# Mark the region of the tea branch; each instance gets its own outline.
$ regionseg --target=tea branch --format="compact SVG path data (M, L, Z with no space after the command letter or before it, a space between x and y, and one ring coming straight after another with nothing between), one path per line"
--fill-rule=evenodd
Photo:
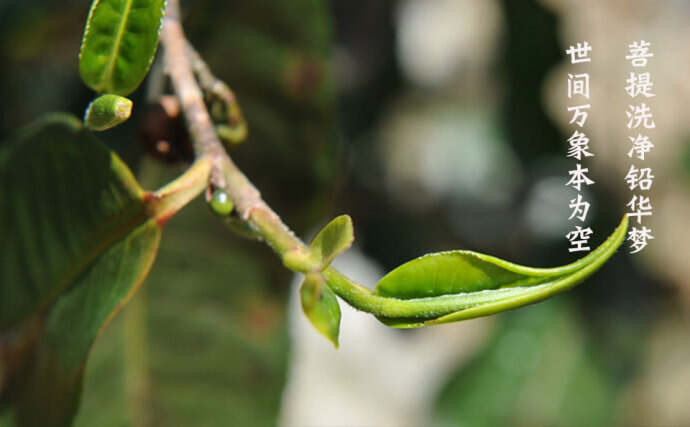
M208 160L211 165L208 185L226 191L235 205L239 219L244 222L274 250L283 260L287 255L292 259L298 258L309 259L309 251L303 242L284 224L280 218L262 199L260 193L231 159L216 133L214 124L204 101L202 89L194 74L207 77L211 75L200 56L195 54L184 34L180 19L180 11L179 0L169 0L161 34L161 40L164 50L164 66L171 79L174 92L179 99L191 138L197 163ZM355 283L332 267L328 267L322 272L328 281L333 283L334 291L342 298L355 307L377 315L416 315L419 311L419 304L373 295L372 291ZM294 265L290 267L294 270L298 270ZM424 303L424 309L430 308ZM387 312L392 308L393 312Z
M601 266L623 241L627 227L625 219L610 238L596 250L569 268L581 264L585 267L567 276L555 276L552 285L537 286L533 288L533 295L523 295L520 287L495 290L489 294L481 293L462 293L437 297L403 299L378 295L369 289L359 285L332 267L327 267L319 271L312 271L310 250L282 221L278 215L262 200L260 193L230 158L219 138L213 121L204 101L203 85L215 85L216 80L202 59L191 47L184 34L180 19L179 0L168 0L168 11L163 24L161 39L164 50L164 66L171 79L174 92L180 102L191 138L196 158L195 163L199 172L195 174L188 170L179 180L195 180L195 184L175 183L174 187L189 188L201 193L200 187L224 190L236 207L237 220L243 223L270 246L280 257L286 267L297 272L316 273L321 275L330 289L353 307L383 318L399 319L414 318L428 318L467 309L462 315L466 318L481 316L512 308L542 299L573 286ZM425 325L421 322L406 325L412 327ZM439 323L445 322L444 318L438 318Z
M180 20L179 0L169 0L161 34L161 39L164 50L164 66L171 79L174 91L180 102L191 138L197 162L204 158L211 162L209 183L212 187L226 191L235 205L240 219L245 222L273 248L281 256L289 252L307 253L307 248L281 220L279 216L262 200L260 193L244 174L239 169L228 155L216 132L214 124L204 101L202 89L195 77L195 70L206 76L210 75L206 66L200 64L201 58L193 54L185 37Z

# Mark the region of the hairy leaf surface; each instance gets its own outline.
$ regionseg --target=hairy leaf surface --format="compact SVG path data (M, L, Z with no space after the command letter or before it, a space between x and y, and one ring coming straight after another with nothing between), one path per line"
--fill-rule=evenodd
M418 315L399 317L378 316L382 322L394 327L415 327L446 323L483 316L537 302L575 286L599 269L615 252L625 239L628 222L627 215L608 239L590 254L571 264L554 268L534 268L517 265L489 256L469 251L453 251L427 255L411 261L395 269L381 279L377 285L375 292L379 296L406 301L420 307Z
M105 94L93 100L88 106L84 116L84 126L90 130L99 131L107 130L124 122L130 118L132 110L132 101L124 97L111 94Z

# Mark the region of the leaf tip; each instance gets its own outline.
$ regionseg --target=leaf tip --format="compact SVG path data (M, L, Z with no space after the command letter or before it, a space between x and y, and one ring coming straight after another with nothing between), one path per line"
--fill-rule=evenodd
M354 241L354 232L352 220L350 216L345 214L335 218L324 227L315 237L309 247L309 250L314 258L319 262L321 271L329 266L334 258L351 247Z
M341 314L339 304L335 295L331 289L327 286L323 277L320 273L308 273L305 278L300 289L300 296L303 312L318 332L328 339L332 343L336 349L339 348L339 333Z

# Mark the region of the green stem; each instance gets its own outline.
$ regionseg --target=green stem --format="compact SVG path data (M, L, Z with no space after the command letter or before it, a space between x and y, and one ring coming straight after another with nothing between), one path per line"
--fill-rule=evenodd
M539 277L535 277L527 287L514 287L491 290L490 292L473 292L423 298L401 299L386 297L375 294L370 290L355 283L331 267L327 268L323 273L327 283L335 293L354 307L377 316L391 318L412 318L429 319L463 310L462 314L463 318L471 318L491 314L542 300L550 296L571 288L591 275L612 256L625 238L629 220L625 216L620 224L606 241L588 255L573 263L562 267L551 269L537 269L542 273L550 273ZM443 319L439 319L438 323L443 323Z
M355 308L377 316L397 318L402 317L425 318L433 318L477 305L495 301L505 298L519 295L525 291L521 287L500 289L490 293L471 293L409 299L401 299L377 295L370 290L353 282L336 270L330 267L323 272L327 284L336 294ZM552 283L544 281L541 286Z
M211 168L211 161L207 158L201 157L188 169L178 178L156 191L147 195L150 199L148 205L148 214L160 224L164 223L176 213L180 209L204 191L208 186L209 179Z

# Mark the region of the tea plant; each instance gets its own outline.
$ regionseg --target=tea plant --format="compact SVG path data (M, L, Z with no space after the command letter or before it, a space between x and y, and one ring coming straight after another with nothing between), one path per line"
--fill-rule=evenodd
M154 261L164 224L190 201L203 194L213 211L239 235L263 241L275 251L287 269L304 274L300 295L304 312L316 329L337 347L340 324L339 299L395 328L417 328L484 316L540 301L581 283L603 265L623 242L627 228L627 217L597 249L576 262L558 268L530 268L464 249L426 255L400 266L383 277L372 290L359 285L332 267L333 259L352 245L355 231L348 215L336 217L306 246L261 198L258 191L230 158L223 144L239 144L247 135L247 126L233 92L215 76L184 36L176 0L158 0L95 0L89 12L79 56L79 72L85 84L100 94L87 108L83 121L66 114L51 114L22 130L0 155L0 403L12 410L19 426L69 426L78 408L85 365L95 338L141 285ZM143 190L125 163L96 138L94 131L106 130L130 118L133 103L127 98L144 80L156 53L159 35L163 45L162 61L192 140L194 161L181 176L156 191Z

